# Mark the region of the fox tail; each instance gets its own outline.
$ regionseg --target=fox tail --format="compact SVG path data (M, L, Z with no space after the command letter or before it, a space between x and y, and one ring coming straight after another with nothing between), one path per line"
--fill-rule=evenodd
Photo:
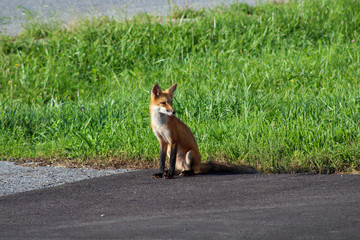
M254 174L258 173L254 168L245 166L237 165L221 162L208 162L206 163L202 163L200 167L200 174L215 173L222 173L241 174Z

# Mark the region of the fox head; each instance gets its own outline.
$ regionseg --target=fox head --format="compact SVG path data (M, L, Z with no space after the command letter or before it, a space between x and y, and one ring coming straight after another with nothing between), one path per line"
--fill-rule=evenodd
M175 82L175 84L171 86L171 87L164 91L162 91L159 85L155 84L153 88L151 93L151 97L150 110L154 111L170 116L174 116L175 112L173 108L173 99L175 90L176 90L177 85Z

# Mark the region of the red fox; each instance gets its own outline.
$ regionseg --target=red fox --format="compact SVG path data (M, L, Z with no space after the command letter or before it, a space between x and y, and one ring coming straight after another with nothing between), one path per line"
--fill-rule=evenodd
M257 173L254 169L247 167L240 166L223 163L212 162L206 163L201 163L201 157L195 137L187 125L185 125L182 121L175 117L175 111L173 107L173 99L177 84L172 85L171 87L164 91L161 90L160 86L156 84L153 88L151 94L151 99L149 108L151 117L151 126L153 131L160 143L160 172L152 175L153 178L173 178L175 173L175 169L180 170L180 175L182 176L203 173L221 172L236 173ZM169 158L169 170L165 172L165 166L166 154Z

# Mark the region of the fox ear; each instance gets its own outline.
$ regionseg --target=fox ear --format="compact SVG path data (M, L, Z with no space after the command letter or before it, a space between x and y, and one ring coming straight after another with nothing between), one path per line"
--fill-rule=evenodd
M162 91L159 85L155 84L153 87L152 91L152 95L155 97L159 96L162 92Z
M177 87L177 83L173 84L170 88L169 87L166 91L170 92L168 93L173 96L175 91Z

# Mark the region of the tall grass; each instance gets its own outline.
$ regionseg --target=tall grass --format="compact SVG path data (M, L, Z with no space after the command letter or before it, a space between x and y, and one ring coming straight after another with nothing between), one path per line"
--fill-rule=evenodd
M175 108L179 116L193 131L204 159L221 160L250 165L263 172L325 172L348 171L360 167L360 134L359 130L360 110L360 67L359 60L360 46L360 5L358 1L307 0L278 5L266 4L253 7L241 3L212 10L177 9L169 18L139 15L128 21L117 21L110 18L86 19L66 28L53 24L28 26L23 33L15 37L1 36L0 47L0 154L4 159L33 158L55 161L70 159L95 166L115 165L119 159L152 161L158 159L158 143L150 128L148 110L150 90L155 82L166 88L176 81L179 85L175 97Z

